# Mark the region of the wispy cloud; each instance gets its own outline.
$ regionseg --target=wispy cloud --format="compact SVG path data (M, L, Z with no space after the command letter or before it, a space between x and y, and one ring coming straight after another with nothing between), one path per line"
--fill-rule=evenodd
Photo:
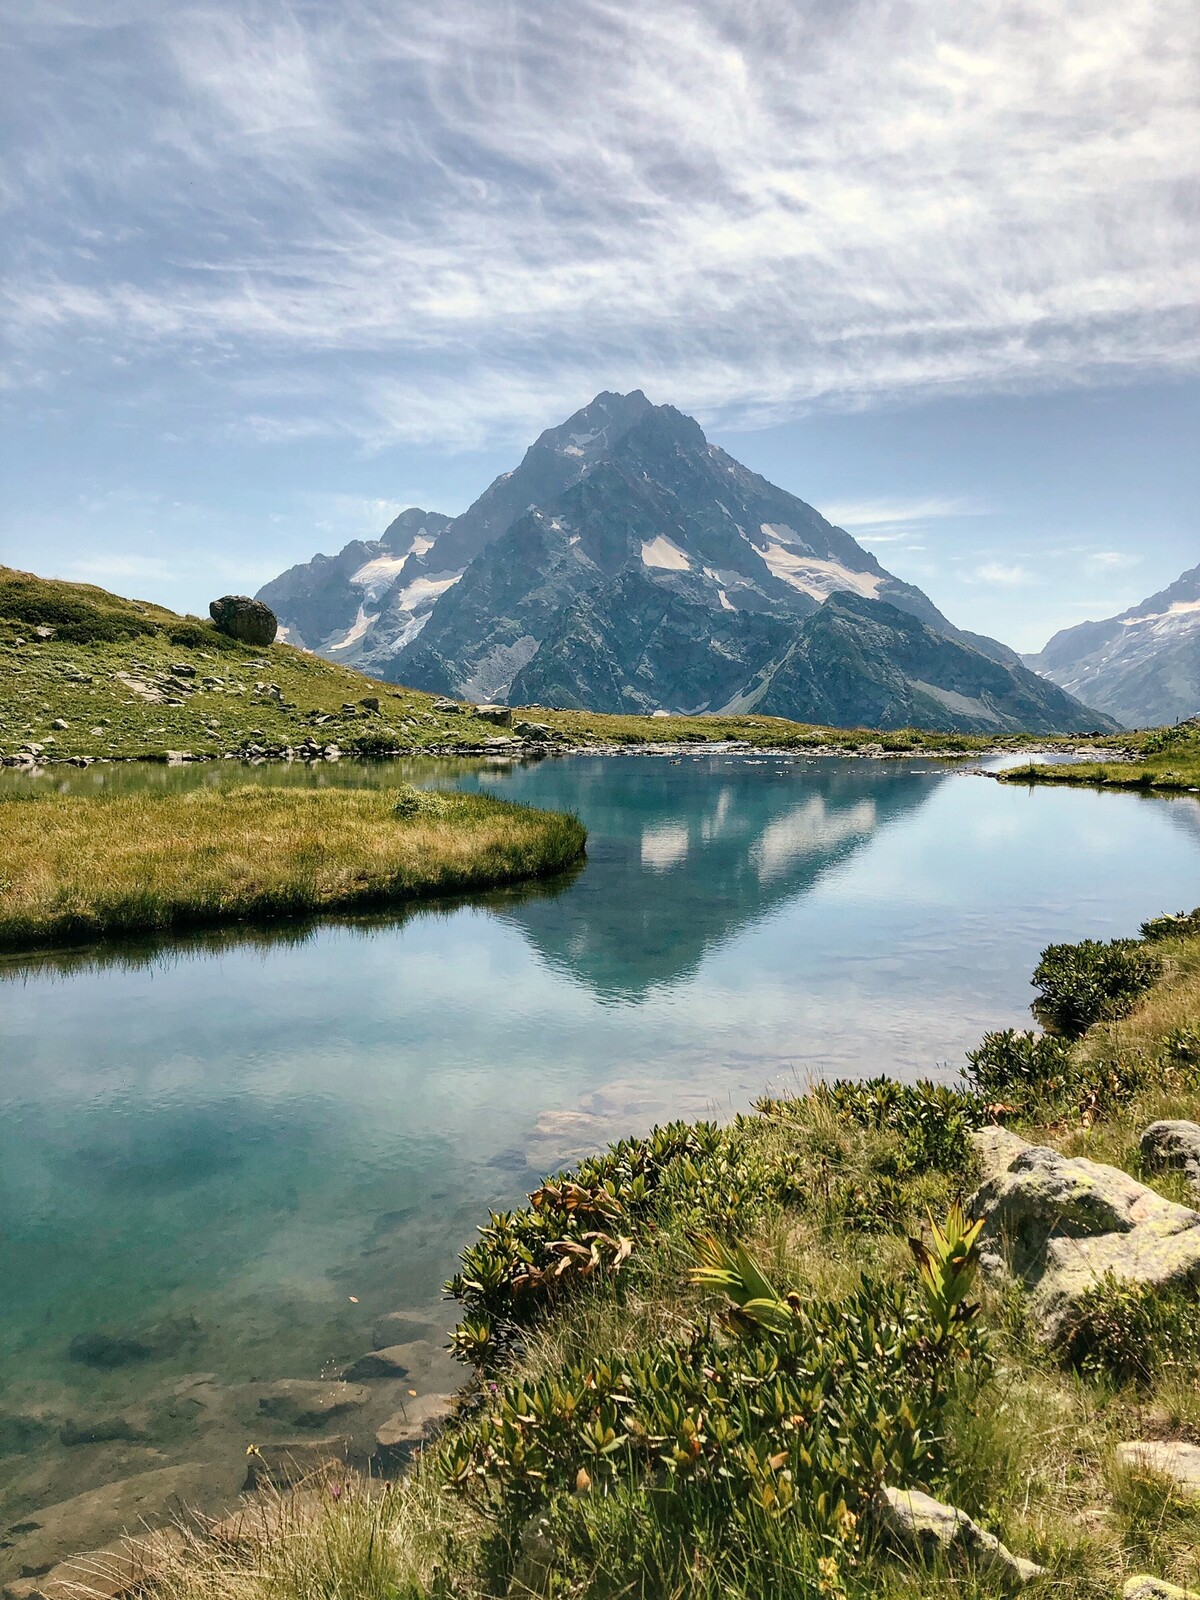
M977 582L1005 587L1014 587L1027 585L1036 581L1035 574L1019 563L1006 564L1002 562L993 561L984 563L974 570L974 578Z
M375 446L398 440L464 445L521 436L605 387L637 386L726 424L768 422L812 403L856 407L910 393L1033 388L1200 366L1200 308L1190 196L1200 172L1200 15L1190 0L1036 0L1011 8L963 6L952 0L859 0L850 6L731 6L727 0L579 0L571 7L488 0L326 0L284 9L259 0L171 6L140 0L99 8L48 0L18 25L23 70L12 76L6 316L17 382L50 391L127 361L161 416L166 364L186 383L187 401L166 382L166 410L273 441L342 434Z

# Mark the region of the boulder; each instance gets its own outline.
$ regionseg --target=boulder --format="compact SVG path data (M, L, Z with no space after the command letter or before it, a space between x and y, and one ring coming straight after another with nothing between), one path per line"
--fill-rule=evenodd
M1123 1600L1200 1600L1200 1592L1179 1587L1162 1579L1149 1575L1134 1575L1127 1579L1122 1590Z
M1007 1130L989 1128L972 1135L985 1179L968 1206L972 1215L986 1219L981 1258L987 1271L1014 1274L1029 1291L1029 1307L1047 1340L1057 1340L1081 1298L1108 1274L1127 1283L1166 1287L1200 1283L1200 1212L1170 1202L1120 1170L1082 1158L1068 1158L1047 1147L1028 1144Z
M894 1541L928 1561L958 1558L998 1576L1014 1588L1020 1588L1031 1579L1040 1576L1045 1570L1032 1562L1013 1555L996 1537L980 1527L965 1513L916 1490L885 1487L875 1499L875 1512L879 1524Z
M278 629L277 617L265 603L244 595L226 595L212 602L209 607L210 615L218 630L230 637L250 645L268 645L274 642Z
M1174 1168L1183 1170L1191 1186L1200 1193L1200 1124L1183 1120L1162 1120L1150 1124L1141 1135L1140 1146L1143 1159L1150 1169Z
M261 1416L302 1429L316 1429L336 1417L366 1404L370 1392L359 1384L340 1381L314 1381L290 1379L274 1382L258 1391L258 1411Z
M1200 1498L1200 1446L1180 1441L1132 1441L1119 1444L1117 1450L1118 1464L1133 1472L1148 1473L1170 1479L1179 1493Z
M496 704L482 704L474 708L475 716L496 726L511 727L513 722L513 715L510 707Z
M463 710L462 705L455 701L446 697L438 697L432 703L432 710L443 714L461 714Z

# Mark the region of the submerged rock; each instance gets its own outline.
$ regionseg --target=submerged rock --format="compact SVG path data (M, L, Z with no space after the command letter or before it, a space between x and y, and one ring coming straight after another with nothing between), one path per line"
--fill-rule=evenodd
M988 1271L1013 1273L1028 1288L1030 1308L1047 1339L1056 1339L1082 1298L1108 1274L1127 1283L1166 1287L1200 1282L1200 1212L1170 1202L1116 1168L1081 1158L1068 1158L1047 1147L1028 1144L1007 1130L989 1127L972 1136L984 1170L984 1181L969 1205L972 1215L986 1219L982 1260Z
M452 1413L452 1401L450 1396L442 1394L430 1394L413 1398L378 1429L376 1436L377 1450L388 1465L397 1465L433 1435Z
M261 601L242 595L226 595L210 603L209 611L217 629L228 636L250 645L268 645L274 642L278 629L277 619L273 611Z
M293 1380L278 1380L259 1391L258 1410L262 1416L303 1429L318 1428L335 1417L364 1405L370 1397L367 1389L359 1384L340 1381Z
M109 1483L25 1515L15 1527L0 1526L0 1549L8 1569L21 1578L38 1578L82 1550L103 1547L127 1529L147 1529L174 1523L187 1507L216 1496L232 1499L238 1490L235 1471L214 1463L189 1463L155 1469Z
M415 1363L427 1354L425 1346L419 1342L415 1344L399 1344L375 1349L361 1357L344 1370L342 1377L349 1382L356 1383L374 1379L400 1379L408 1377Z
M4 1600L109 1600L141 1590L159 1567L186 1548L186 1537L177 1528L166 1528L123 1539L99 1549L73 1556L57 1564L40 1576L21 1578L8 1583L3 1590Z
M72 1339L68 1348L68 1357L72 1361L98 1368L110 1369L150 1359L152 1352L150 1345L140 1339L97 1331L79 1333Z
M319 1438L293 1439L260 1444L253 1447L247 1456L244 1492L249 1492L268 1484L280 1489L295 1484L324 1468L344 1472L351 1441L346 1435L330 1435Z
M927 1560L958 1557L1004 1578L1013 1587L1020 1587L1045 1571L1033 1562L1013 1555L996 1537L980 1527L965 1513L916 1490L898 1489L884 1486L876 1499L875 1510L879 1523L892 1538Z

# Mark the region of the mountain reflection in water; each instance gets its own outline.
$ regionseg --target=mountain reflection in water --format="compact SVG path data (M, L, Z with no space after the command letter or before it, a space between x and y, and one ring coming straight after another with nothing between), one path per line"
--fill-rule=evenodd
M878 831L922 806L947 773L890 762L695 757L679 760L595 757L523 767L485 769L470 786L529 804L579 811L590 828L589 866L566 896L514 903L502 914L524 932L545 960L610 1000L636 1000L653 988L693 976L707 953L781 904L801 897L860 850Z

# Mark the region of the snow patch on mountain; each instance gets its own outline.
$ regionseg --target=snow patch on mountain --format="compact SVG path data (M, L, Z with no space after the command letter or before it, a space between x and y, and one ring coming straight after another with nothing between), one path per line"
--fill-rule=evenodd
M660 535L649 541L641 544L641 558L644 565L653 568L683 571L692 570L691 557L670 539L664 535Z

